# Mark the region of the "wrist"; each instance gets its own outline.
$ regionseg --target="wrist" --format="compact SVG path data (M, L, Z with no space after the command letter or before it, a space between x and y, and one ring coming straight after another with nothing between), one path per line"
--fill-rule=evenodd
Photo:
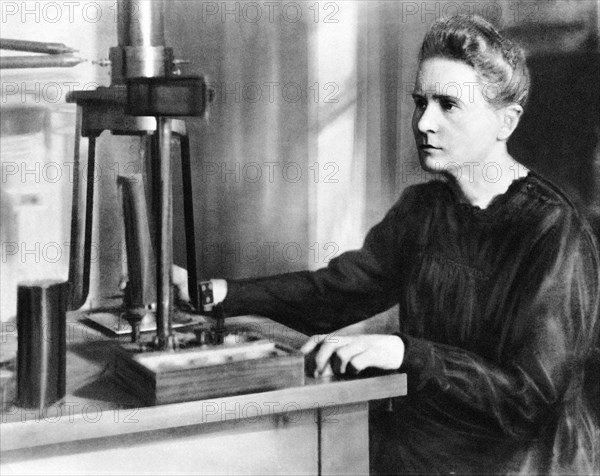
M391 337L395 340L397 339L396 350L396 354L398 365L396 368L399 369L401 368L404 361L405 353L406 349L405 344L403 340L399 335L395 334L394 333Z

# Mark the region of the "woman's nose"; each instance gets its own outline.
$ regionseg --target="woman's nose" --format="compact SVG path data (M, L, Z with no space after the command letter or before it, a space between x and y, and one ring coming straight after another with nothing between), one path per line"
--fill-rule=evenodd
M422 133L437 132L438 128L438 117L439 115L437 109L434 104L429 104L420 111L420 116L417 121L417 129Z

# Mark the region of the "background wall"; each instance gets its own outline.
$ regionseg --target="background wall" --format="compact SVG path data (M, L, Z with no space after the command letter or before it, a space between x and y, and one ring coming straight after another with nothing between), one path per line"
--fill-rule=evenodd
M42 278L66 280L68 266L73 150L75 123L75 106L65 103L66 94L71 90L95 87L103 80L100 69L88 62L71 69L41 69L0 70L1 95L0 100L1 131L0 136L0 159L1 165L0 198L0 320L5 321L15 317L17 283ZM77 55L94 60L102 42L102 32L106 24L111 24L111 13L106 5L71 2L7 1L0 4L0 36L4 38L63 43L79 50ZM25 53L2 50L2 55L21 55Z
M208 119L188 122L192 145L197 243L201 276L234 278L318 268L343 251L359 246L367 230L378 221L406 186L429 179L418 167L410 123L413 109L411 93L416 70L416 54L425 31L434 19L458 13L481 13L524 43L532 59L534 84L531 106L511 147L517 157L561 184L593 220L599 216L598 129L598 3L593 0L574 1L392 2L212 2L166 1L166 39L177 55L192 62L183 68L186 74L205 74L217 93ZM92 289L87 307L97 307L115 303L124 266L123 239L116 175L143 169L144 156L139 138L118 138L105 134L99 139ZM2 320L15 315L6 298L26 276L66 275L65 260L53 264L41 254L22 254L33 246L10 230L18 209L22 219L37 235L31 239L42 246L59 241L64 256L68 255L69 174L47 196L63 197L60 205L47 205L54 215L19 209L9 192L24 187L20 173L9 175L9 164L22 162L2 151ZM63 19L55 23L46 2L7 2L2 2L2 37L58 41L80 48L80 55L92 60L108 56L108 48L116 44L115 2L81 2L70 8L67 2L57 2ZM42 87L56 81L66 94L67 82L109 84L109 70L88 63L69 70L2 72L2 141L13 138L18 118L6 108L27 107L34 95L13 94L7 85L32 80ZM48 131L62 123L63 141L60 151L29 155L28 163L67 162L73 155L69 137L75 108L43 97L35 106L66 111L61 123L57 115ZM175 261L185 264L179 169L175 159ZM10 243L19 243L20 249L13 254ZM383 318L384 325L392 325L394 318ZM55 217L42 224L38 216Z
M600 88L596 87L600 74L599 21L599 2L549 2L540 9L541 22L516 23L510 26L508 33L523 44L528 54L528 61L532 75L532 91L526 113L512 140L512 152L518 160L539 172L560 186L587 216L600 238ZM522 1L517 5L527 5Z

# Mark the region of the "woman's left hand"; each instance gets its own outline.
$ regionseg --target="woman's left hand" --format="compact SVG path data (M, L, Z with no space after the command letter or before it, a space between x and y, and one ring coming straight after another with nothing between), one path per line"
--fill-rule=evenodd
M398 370L403 362L405 346L401 338L394 335L380 335L376 334L364 335L341 336L335 334L315 335L300 349L305 354L314 353L314 361L315 367L314 374L315 378L326 374L330 366L336 374L355 374L369 367L373 367L385 370Z

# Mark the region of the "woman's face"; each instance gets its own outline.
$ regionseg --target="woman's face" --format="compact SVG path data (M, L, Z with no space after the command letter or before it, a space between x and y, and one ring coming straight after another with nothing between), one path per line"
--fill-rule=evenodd
M431 58L422 62L419 68L413 95L415 106L412 124L421 165L425 170L434 172L463 173L466 166L471 173L481 173L481 167L488 161L493 160L495 149L499 145L498 135L501 125L501 117L484 96L486 85L481 83L474 69L463 62L442 58Z

